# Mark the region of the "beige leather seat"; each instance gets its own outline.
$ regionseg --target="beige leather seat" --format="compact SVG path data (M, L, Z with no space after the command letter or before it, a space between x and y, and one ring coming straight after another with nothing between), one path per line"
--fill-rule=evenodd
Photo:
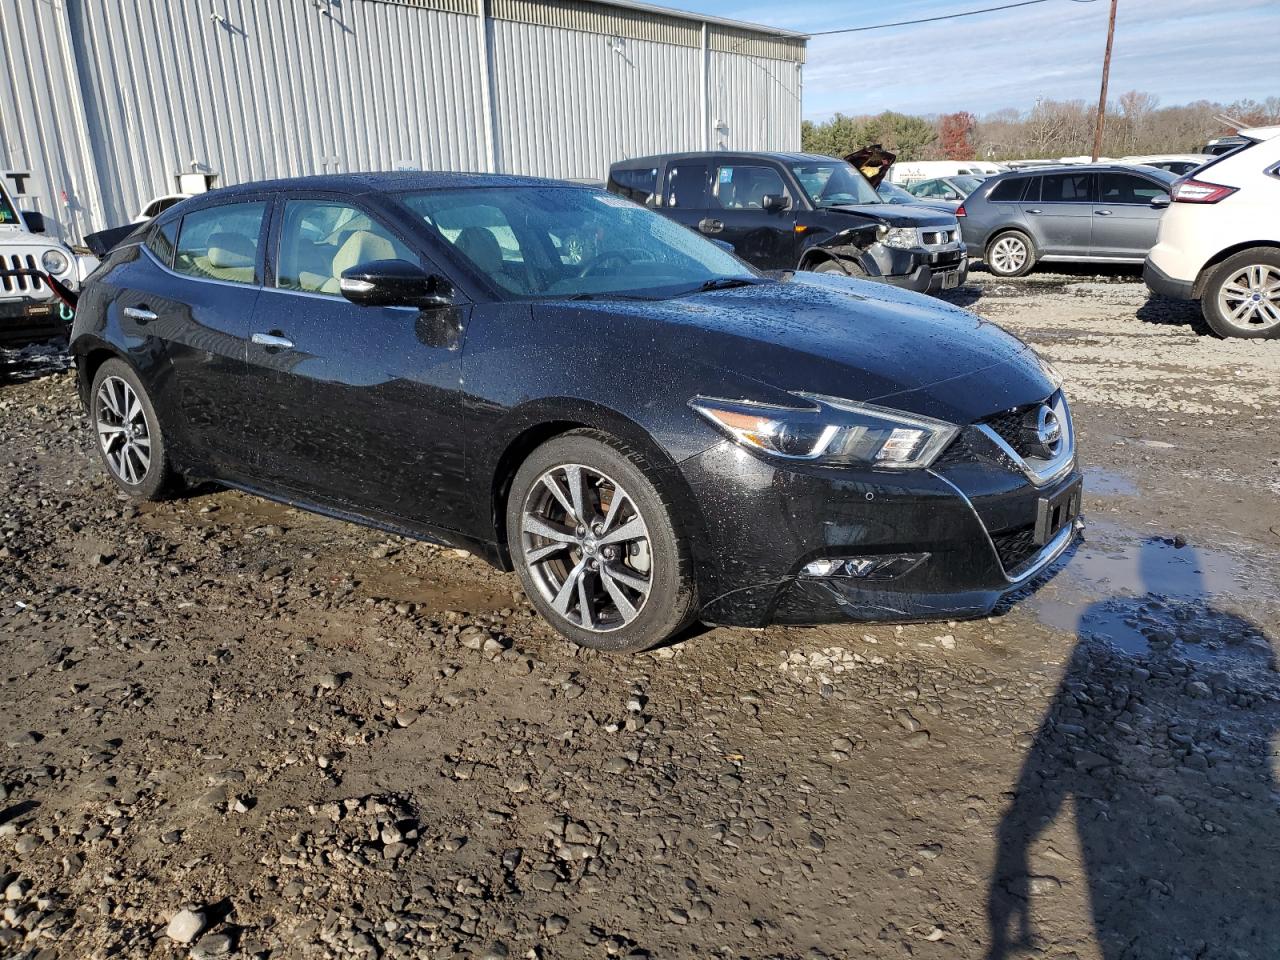
M353 267L373 261L398 258L395 247L387 238L366 230L358 230L350 235L342 244L333 258L330 274L326 276L305 271L300 272L298 282L301 289L305 291L340 294L340 277L343 272Z
M192 261L194 272L212 279L253 284L255 277L256 248L250 239L241 235L223 232L212 235L205 254L194 257Z

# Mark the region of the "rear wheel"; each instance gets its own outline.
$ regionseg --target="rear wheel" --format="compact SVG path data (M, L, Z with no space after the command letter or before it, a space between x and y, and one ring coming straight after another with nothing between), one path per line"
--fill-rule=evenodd
M1213 269L1206 282L1201 299L1203 316L1208 324L1218 336L1261 339L1280 337L1280 250L1272 248L1255 248L1235 254Z
M995 275L1008 278L1021 276L1029 272L1035 264L1036 257L1033 245L1029 237L1020 231L1010 230L996 236L989 244L984 258L988 268Z
M526 592L543 617L574 643L599 650L630 652L644 650L670 637L690 622L696 604L688 549L678 532L673 508L649 476L649 466L641 455L609 435L593 431L575 431L555 438L535 450L518 470L508 500L506 515L509 550Z
M90 410L99 454L113 481L132 496L147 500L160 498L172 480L159 421L148 395L136 373L123 360L107 360L98 370L92 385Z

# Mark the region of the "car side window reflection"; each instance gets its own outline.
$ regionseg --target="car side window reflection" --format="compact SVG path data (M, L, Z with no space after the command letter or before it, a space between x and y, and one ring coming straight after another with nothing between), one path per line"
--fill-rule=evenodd
M280 238L277 274L277 287L288 290L339 295L342 272L370 261L397 259L418 263L419 257L384 227L362 210L341 203L313 200L291 200L286 202Z
M261 228L267 205L264 201L222 205L188 214L182 219L173 265L173 271L202 279L209 279L235 283L252 284L258 282L256 267Z
M1042 177L1042 189L1040 201L1044 203L1053 203L1090 202L1090 173L1080 174L1064 174L1046 175Z
M707 190L708 168L706 164L674 164L668 167L666 179L666 206L670 208L693 209L701 209L707 207Z
M779 173L771 167L756 165L719 166L714 177L712 190L716 206L725 209L764 209L764 196L784 196L788 193Z
M1118 205L1148 205L1159 196L1165 195L1169 192L1160 186L1142 177L1123 173L1103 173L1100 180L1099 202Z

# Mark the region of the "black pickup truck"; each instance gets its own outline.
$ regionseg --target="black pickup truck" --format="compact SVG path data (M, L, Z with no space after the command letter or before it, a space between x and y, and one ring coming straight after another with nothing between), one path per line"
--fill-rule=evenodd
M613 163L607 182L608 191L646 205L714 239L728 242L740 258L763 270L810 270L864 277L927 293L961 286L967 276L968 260L957 219L949 213L884 202L863 175L845 160L809 154L700 152L658 155Z

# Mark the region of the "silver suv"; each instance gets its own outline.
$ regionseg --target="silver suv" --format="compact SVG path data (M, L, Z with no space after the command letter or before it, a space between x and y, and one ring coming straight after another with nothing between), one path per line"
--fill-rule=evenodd
M1012 278L1029 272L1037 262L1084 262L1141 264L1156 240L1161 214L1169 204L1171 187L1177 177L1168 171L1111 164L1097 164L1037 168L998 175L983 182L956 211L970 259L982 259L993 274Z

